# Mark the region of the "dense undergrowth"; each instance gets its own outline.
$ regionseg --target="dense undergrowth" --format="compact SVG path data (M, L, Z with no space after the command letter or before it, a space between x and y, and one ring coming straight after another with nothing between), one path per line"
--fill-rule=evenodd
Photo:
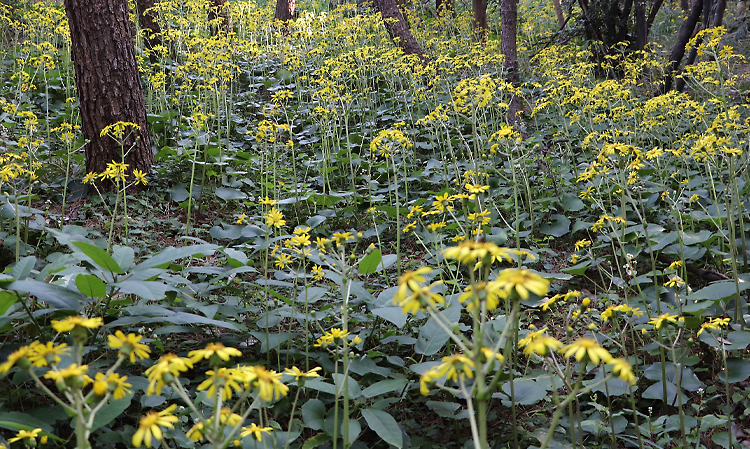
M431 59L427 65L400 54L373 13L348 4L329 12L305 2L286 32L270 22L272 8L250 2L230 2L231 34L211 34L206 1L160 1L157 6L165 44L157 49L154 65L140 35L137 47L157 163L150 174L126 178L117 160L102 174L85 173L65 13L55 1L0 6L0 162L2 265L0 303L1 366L0 432L6 445L221 447L727 447L744 442L750 407L747 316L748 262L748 81L737 68L747 63L729 45L748 45L719 29L702 32L699 63L684 72L688 93L657 94L667 47L683 15L664 7L647 52L617 51L603 62L594 61L587 46L576 41L544 46L556 28L552 3L521 2L519 37L522 85L505 83L499 41L492 36L484 47L471 42L470 11L445 20L415 6L409 25ZM512 95L522 98L523 123L513 128L505 123ZM91 181L96 177L116 180L117 192L99 193ZM130 125L114 123L107 135L121 142ZM145 192L125 194L127 185L147 182Z

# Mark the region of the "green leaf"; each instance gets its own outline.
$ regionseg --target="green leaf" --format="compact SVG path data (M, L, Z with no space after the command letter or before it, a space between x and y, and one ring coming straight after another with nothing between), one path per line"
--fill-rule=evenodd
M106 286L103 281L96 276L87 274L79 274L75 279L76 286L80 292L89 297L94 298L101 298L106 296Z
M0 291L0 315L4 315L7 311L18 299L17 295L6 291Z
M643 392L642 397L648 399L663 400L663 381L660 381L650 386ZM674 406L678 405L677 399L678 387L674 384L668 381L666 382L667 388L667 404ZM686 404L689 399L681 390L679 392L682 396L682 403Z
M169 247L145 260L136 266L132 271L142 271L149 268L159 267L163 266L165 268L171 262L175 260L194 256L200 254L206 254L211 255L219 248L218 245L210 244L200 244L189 246L176 248L174 247Z
M315 430L323 430L326 412L325 404L320 399L310 399L301 408L304 425L309 428Z
M40 427L45 433L51 434L53 430L50 425L31 416L25 413L13 411L0 414L0 427L14 431L23 430L30 431Z
M586 271L593 263L589 260L582 262L567 268L560 270L564 273L575 275L583 275Z
M527 379L521 378L514 381L513 396L511 396L510 382L505 382L502 386L502 391L517 404L522 405L531 405L535 404L543 399L547 396L547 392L545 388L537 384L537 382L532 379Z
M539 231L546 235L550 235L556 237L561 237L569 232L571 223L571 220L565 216L560 214L554 214L550 216L550 221L539 226Z
M585 203L578 197L574 194L567 193L563 195L561 204L563 209L567 212L576 212L581 210L585 208Z
M92 244L81 241L76 241L71 243L78 248L87 256L92 260L94 264L102 270L117 274L124 274L124 272L119 265L107 252Z
M737 383L746 380L750 375L750 361L737 358L730 358L726 360L727 368L726 374L718 374L719 380L729 383Z
M401 392L408 383L408 379L387 379L374 383L361 392L365 398L370 398L383 395L392 392Z
M43 282L26 279L28 280L15 281L8 285L5 289L29 294L38 298L38 299L62 310L73 310L77 311L83 308L81 304L89 299L79 293L60 286Z
M112 256L113 259L123 271L127 271L131 266L134 260L134 251L132 247L121 246L114 249Z
M363 275L374 273L377 269L382 259L382 254L380 250L376 248L362 259L359 265L359 273Z
M427 356L435 354L441 350L450 337L445 331L437 322L437 318L431 317L420 329L417 343L414 348L416 352ZM457 323L460 317L461 306L459 301L454 300L450 308L437 313L443 315L442 320L448 323Z
M399 328L403 328L407 321L408 315L403 313L402 307L384 307L382 308L377 308L372 310L373 314L381 317L397 326Z
M248 195L241 191L236 189L223 187L216 188L216 196L226 201L246 199Z
M745 290L750 289L750 283L741 279L739 281L739 288L736 286L734 281L721 281L715 282L706 287L692 293L686 297L688 303L703 300L709 300L716 301L729 298L736 295L738 288L740 292Z
M115 283L111 286L119 288L124 293L137 295L139 297L148 300L160 300L164 298L167 291L174 291L174 288L160 281L138 281L126 280L124 281Z
M384 411L371 408L362 409L362 414L369 427L381 438L387 443L400 449L403 445L403 440L402 433L395 419L388 413Z
M309 439L302 445L302 449L312 449L316 448L325 443L329 442L332 438L327 434L322 432Z
M133 390L124 397L117 400L112 399L99 410L95 416L93 422L92 431L99 429L101 427L110 423L116 419L130 406L134 394Z
M29 276L36 262L36 258L33 256L26 256L28 257L21 258L18 263L16 263L11 272L11 276L15 279L20 280L24 279Z

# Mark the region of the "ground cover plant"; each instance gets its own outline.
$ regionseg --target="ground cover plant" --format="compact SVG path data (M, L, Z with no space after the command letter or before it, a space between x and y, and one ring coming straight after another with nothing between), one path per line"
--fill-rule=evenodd
M403 54L371 5L299 2L293 21L273 22L274 4L159 0L149 10L159 30L143 29L136 13L131 18L155 162L149 173L126 164L142 126L123 119L103 128L98 136L115 143L119 157L89 172L65 9L58 0L0 3L0 383L0 445L5 447L490 448L740 447L750 443L750 333L748 329L748 130L750 126L747 3L729 4L723 26L698 29L686 46L695 59L679 74L685 89L661 92L671 45L687 14L677 4L657 8L646 49L587 38L586 2L562 4L562 28L552 3L524 0L518 4L518 82L510 82L498 35L500 4L488 4L489 38L476 42L470 6L458 3L447 15L418 2L404 6L410 28L426 56ZM520 120L508 119L513 101L521 104Z

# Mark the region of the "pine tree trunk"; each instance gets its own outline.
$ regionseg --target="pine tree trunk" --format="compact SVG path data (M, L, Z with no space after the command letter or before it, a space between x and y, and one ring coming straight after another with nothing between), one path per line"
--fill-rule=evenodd
M108 162L122 162L123 149L127 154L125 161L129 166L128 173L135 169L148 173L154 160L146 119L144 96L135 57L133 28L130 21L127 0L64 0L70 29L72 58L74 63L76 87L79 101L83 135L89 141L85 148L86 168L88 172L105 172ZM102 129L117 122L129 122L137 124L140 130L126 129L126 137L123 147L109 136L99 136Z
M406 54L419 56L423 63L427 61L427 57L420 45L413 36L409 30L402 14L397 5L395 0L374 0L374 5L381 14L383 19L384 25L390 36L401 48Z

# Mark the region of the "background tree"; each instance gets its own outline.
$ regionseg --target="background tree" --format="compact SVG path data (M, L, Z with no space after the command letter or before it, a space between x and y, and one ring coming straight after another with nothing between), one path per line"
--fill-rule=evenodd
M418 55L424 63L427 58L421 46L416 40L410 31L404 18L395 0L374 0L374 5L381 14L386 29L391 37L397 45L399 45L406 54Z
M124 160L129 166L129 172L135 169L148 173L154 161L150 138L147 127L144 97L135 57L133 28L130 21L127 0L65 0L64 4L70 28L72 58L74 63L76 88L80 106L82 132L88 143L85 148L86 171L99 173L104 172L111 161L122 162L122 151L128 152ZM102 129L117 122L134 122L140 129L130 131L122 145L109 136L100 136Z
M501 51L504 57L503 65L507 74L506 78L508 82L516 84L520 81L518 64L517 47L517 0L501 0ZM517 124L520 120L518 114L520 111L520 102L517 95L513 95L510 102L507 120L508 124Z
M276 5L274 19L284 22L287 22L293 19L294 17L296 6L296 0L277 0Z

